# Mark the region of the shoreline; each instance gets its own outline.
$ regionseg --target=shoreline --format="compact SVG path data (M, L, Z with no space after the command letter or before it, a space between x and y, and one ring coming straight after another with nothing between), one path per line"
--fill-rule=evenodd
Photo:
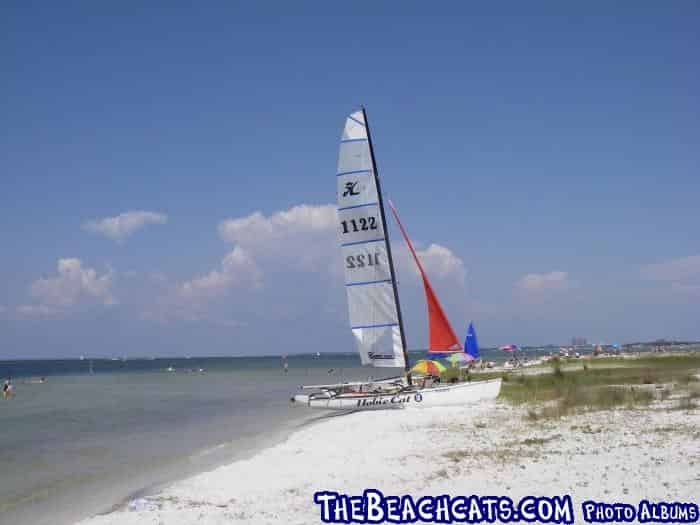
M155 470L140 466L125 476L126 469L121 467L118 473L111 472L106 475L98 475L82 484L70 484L73 479L69 473L46 485L39 487L19 501L8 500L0 503L0 515L17 523L69 525L92 517L108 515L126 509L131 501L155 495L174 484L225 465L253 457L263 450L282 443L299 430L314 424L321 414L314 413L298 413L278 421L261 432L254 428L242 427L240 436L227 438L223 441L214 442L170 455L162 455L153 463ZM160 439L181 439L175 436L162 433L152 443L157 447ZM81 443L78 449L85 449L89 445ZM108 453L113 450L104 448Z
M45 525L66 525L95 514L107 512L145 492L153 493L172 483L252 455L287 438L307 420L320 417L318 412L303 413L289 409L289 395L299 384L327 379L327 367L347 363L301 362L286 375L280 367L253 360L233 371L227 363L218 369L208 364L206 374L168 373L128 370L90 374L65 374L61 368L43 384L17 383L16 396L3 404L0 464L4 480L0 485L0 521L8 520L20 524ZM348 368L346 374L352 378L365 370ZM53 366L46 361L41 367L27 371L32 375L42 373L42 366Z
M323 419L295 431L286 440L249 457L171 484L159 493L141 498L135 506L81 521L80 525L135 525L139 523L187 524L192 522L257 524L278 523L307 524L320 522L318 508L313 502L314 491L331 490L352 495L362 494L364 488L376 488L388 495L487 494L506 495L514 499L528 495L552 495L571 494L577 507L586 498L635 503L643 498L691 501L700 489L700 476L696 475L700 457L700 415L697 408L689 412L672 410L660 402L645 408L587 412L550 421L527 422L527 409L498 401L475 406L357 412Z
M300 430L322 423L327 418L337 414L331 413L324 416L312 413L276 430L272 434L260 439L254 446L247 446L244 451L227 454L211 461L211 463L201 468L191 469L169 476L167 480L153 483L135 489L127 495L121 498L107 509L73 523L81 523L100 516L106 516L128 510L130 504L134 501L157 497L174 485L238 462L249 460L268 449L273 448L285 442ZM191 465L194 458L209 456L210 451L215 454L217 450L235 446L235 442L226 442L192 451L181 459Z

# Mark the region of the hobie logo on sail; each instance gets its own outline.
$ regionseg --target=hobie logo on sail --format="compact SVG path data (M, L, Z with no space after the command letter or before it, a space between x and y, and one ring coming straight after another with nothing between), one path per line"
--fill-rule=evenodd
M354 181L356 182L347 182L345 185L345 190L343 194L341 195L344 197L352 196L356 196L360 194L360 192L358 188L359 181Z

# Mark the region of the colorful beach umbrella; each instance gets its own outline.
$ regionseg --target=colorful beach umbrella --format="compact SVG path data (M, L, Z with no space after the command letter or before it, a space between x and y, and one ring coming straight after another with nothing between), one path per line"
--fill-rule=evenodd
M429 375L439 376L441 373L446 371L446 367L440 363L436 361L432 360L419 360L412 369L413 372Z
M500 350L515 352L516 351L519 349L517 345L511 344L512 345L508 345L500 347Z

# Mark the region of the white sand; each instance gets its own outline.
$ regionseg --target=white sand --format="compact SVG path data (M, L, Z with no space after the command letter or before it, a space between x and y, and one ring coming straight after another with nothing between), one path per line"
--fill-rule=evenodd
M515 500L526 495L573 495L576 522L582 522L580 503L587 499L637 504L641 499L696 502L700 493L700 411L666 411L657 405L649 409L587 413L554 421L532 423L524 419L524 411L498 402L471 408L415 409L358 413L330 419L297 432L285 442L252 457L178 483L158 495L138 503L150 509L120 511L86 520L82 525L191 524L320 524L319 509L312 501L316 490L331 490L359 496L365 488L378 488L386 495L506 495Z

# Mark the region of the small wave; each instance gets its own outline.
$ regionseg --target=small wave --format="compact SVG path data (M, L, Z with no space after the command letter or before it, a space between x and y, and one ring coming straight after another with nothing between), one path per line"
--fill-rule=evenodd
M205 448L194 453L189 456L193 459L195 458L199 458L207 456L217 452L225 448L231 444L228 443L222 443L214 446Z

